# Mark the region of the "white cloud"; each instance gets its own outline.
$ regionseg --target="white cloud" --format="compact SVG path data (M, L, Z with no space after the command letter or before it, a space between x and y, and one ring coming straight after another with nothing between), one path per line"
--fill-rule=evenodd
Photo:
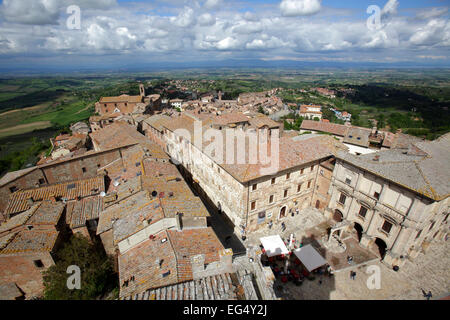
M207 0L204 5L205 8L208 9L215 9L219 8L222 4L222 0Z
M422 10L415 16L420 19L425 19L425 20L433 18L437 18L447 13L448 12L448 8L446 7L440 8L434 7L430 10Z
M59 16L59 7L60 3L56 0L36 0L32 1L20 0L4 0L0 8L2 15L7 21L16 23L31 24L41 25L50 24L56 24Z
M21 24L43 25L52 24L57 24L61 14L65 14L68 6L73 5L79 6L81 10L100 9L107 9L113 7L118 4L116 0L45 0L3 0L0 9L1 15L8 21Z
M211 15L212 14L206 13L199 16L198 21L199 25L204 26L210 26L215 24L216 20L216 18Z
M316 13L320 11L321 7L321 0L282 0L280 7L281 11L284 16L296 16L311 15Z
M397 59L419 59L418 56L446 56L450 45L450 25L443 9L431 9L412 17L403 15L397 1L387 1L383 12L387 18L382 29L375 32L368 30L365 19L348 15L337 19L329 19L334 16L326 13L311 17L306 15L320 9L320 1L282 1L285 5L289 2L297 4L284 8L292 11L278 12L273 5L254 6L251 11L244 11L238 6L215 11L206 10L206 1L171 0L171 7L163 7L167 11L163 16L150 11L139 11L147 5L139 4L138 10L133 6L123 4L117 5L116 0L102 0L97 2L84 0L35 0L34 5L40 7L40 17L26 9L24 0L4 0L0 7L4 19L0 19L0 60L7 55L52 56L77 55L85 57L95 56L102 57L105 53L114 55L128 61L135 53L149 58L158 55L169 58L179 54L186 61L200 58L208 60L226 56L243 58L298 57L303 61L313 60L319 58L331 61L364 59L368 61L391 57L394 61L397 53ZM68 1L77 3L81 6L91 3L90 8L82 9L82 30L68 30L65 23L66 11L59 11ZM304 15L301 19L286 18L285 15ZM17 16L25 9L19 22L12 17ZM190 7L172 7L190 3Z
M385 5L381 11L381 14L384 15L393 15L397 13L397 9L399 5L399 2L396 0L389 0Z
M216 48L220 50L229 50L237 48L238 44L239 46L239 42L237 39L230 37L228 37L220 41L216 44Z
M441 40L449 37L450 29L450 25L448 20L442 19L433 19L424 26L418 29L409 39L412 44L422 46L429 46L438 44Z
M177 17L172 17L170 18L173 23L179 27L185 28L190 26L194 24L195 20L195 16L194 11L192 8L186 7L180 13Z

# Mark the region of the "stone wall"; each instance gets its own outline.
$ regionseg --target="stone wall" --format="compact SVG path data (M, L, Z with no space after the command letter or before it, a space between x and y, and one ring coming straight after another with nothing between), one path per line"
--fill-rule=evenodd
M43 281L42 272L46 270L55 263L49 252L41 252L43 253L30 254L0 255L0 285L13 282L24 292L27 299L36 296L40 296L43 290ZM43 267L38 267L35 263L35 261L39 261L43 263Z

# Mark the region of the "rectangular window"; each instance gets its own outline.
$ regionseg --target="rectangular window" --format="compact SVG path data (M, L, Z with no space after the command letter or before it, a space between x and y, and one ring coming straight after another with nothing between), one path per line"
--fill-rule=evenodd
M361 207L359 213L359 215L364 218L365 218L368 210L366 207L362 206Z
M304 169L301 169L300 174L303 174L304 173Z
M274 197L272 194L269 198L269 203L273 203L274 199Z
M421 236L422 230L419 230L417 234L415 239L417 239Z
M82 169L83 174L84 173L86 173L86 168L84 166Z
M251 204L251 210L255 210L256 208L256 201L253 201Z
M389 234L391 230L393 225L391 225L393 224L387 221L385 221L382 227L382 230L387 233Z
M41 185L45 184L45 180L43 179L39 179L39 184Z
M290 173L287 173L286 178L286 180L289 180L290 178Z
M314 171L315 166L313 165L311 168L311 172Z
M376 192L375 191L374 196L378 201L380 198L380 193Z
M346 184L351 185L351 181L352 182L351 178L347 177L345 181Z
M297 190L297 192L300 192L301 190L301 186L303 185L299 184Z
M346 200L346 195L342 193L341 193L339 201L339 203L344 204L345 204Z
M309 181L308 184L307 188L309 189L311 186L311 181Z
M435 222L433 222L430 226L429 230L433 229L433 228L435 224Z
M252 188L252 192L253 191L257 190L257 184L253 184Z
M276 178L272 178L271 183L272 185L275 184L276 180Z
M43 268L44 266L43 262L40 260L35 260L33 261L36 267L39 268Z
M285 190L284 193L284 198L287 198L288 194L288 190Z
M10 192L13 193L17 191L19 189L15 186L13 186L9 188Z

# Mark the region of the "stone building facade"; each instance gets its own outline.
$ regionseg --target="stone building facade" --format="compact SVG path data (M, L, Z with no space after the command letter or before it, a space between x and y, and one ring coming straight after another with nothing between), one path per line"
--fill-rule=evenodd
M186 178L203 197L220 212L225 214L237 234L254 231L265 226L271 221L280 224L283 218L299 209L318 204L319 208L323 208L327 206L329 186L334 165L330 161L339 143L330 137L323 136L294 138L290 137L280 137L280 168L272 175L260 175L260 165L221 164L209 156L193 143L181 135L178 129L186 130L194 135L193 120L186 116L163 124L161 128L154 128L146 131L147 135L153 140L163 141L168 154L182 165L181 169ZM203 121L204 129L217 126L212 118L211 122ZM238 124L243 121L239 119ZM251 125L246 127L252 129Z
M443 237L449 231L447 226L449 211L449 185L448 150L450 150L449 134L436 141L419 143L410 147L409 151L389 150L370 155L358 156L340 153L338 155L330 189L331 198L326 214L338 222L343 220L351 223L348 228L356 229L362 246L378 251L386 263L395 266L402 266L407 259L414 259L427 247L427 243L438 237Z

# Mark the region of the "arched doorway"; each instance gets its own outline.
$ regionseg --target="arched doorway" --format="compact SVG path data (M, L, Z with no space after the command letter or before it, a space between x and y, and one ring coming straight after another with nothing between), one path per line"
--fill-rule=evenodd
M386 252L387 245L386 244L382 239L378 238L376 238L375 243L377 245L380 255L381 259L384 259Z
M363 231L363 227L358 223L355 222L354 224L354 228L357 232L358 237L358 241L361 241Z
M343 216L342 212L337 209L336 209L334 213L333 218L336 222L342 222L343 220Z
M280 219L286 217L286 211L287 209L285 205L280 211Z

